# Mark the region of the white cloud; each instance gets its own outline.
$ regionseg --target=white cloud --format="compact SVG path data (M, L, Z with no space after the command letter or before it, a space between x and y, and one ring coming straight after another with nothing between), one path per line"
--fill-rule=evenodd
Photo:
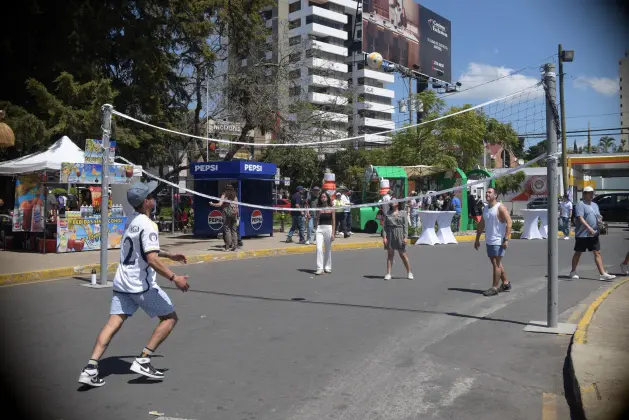
M462 84L460 92L455 94L452 98L482 100L499 98L527 88L533 86L542 79L521 74L511 74L516 71L513 69L472 62L468 66L467 70L461 75L458 81ZM536 91L535 96L542 96L542 91L541 87L538 89L531 89L531 92Z
M611 96L616 94L619 90L619 79L591 77L580 76L575 79L573 83L575 88L586 90L588 87L599 93L607 96Z

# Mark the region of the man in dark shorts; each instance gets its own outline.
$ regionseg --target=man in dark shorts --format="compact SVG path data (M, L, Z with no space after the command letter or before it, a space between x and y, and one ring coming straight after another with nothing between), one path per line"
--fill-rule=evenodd
M574 254L572 260L572 268L570 274L570 279L579 279L576 271L582 252L591 251L594 255L594 259L600 275L600 280L611 280L616 277L605 272L602 259L600 252L600 244L598 226L598 221L603 219L602 218L597 204L592 201L594 194L593 188L588 186L583 189L583 200L575 205L574 209L575 225L575 241Z

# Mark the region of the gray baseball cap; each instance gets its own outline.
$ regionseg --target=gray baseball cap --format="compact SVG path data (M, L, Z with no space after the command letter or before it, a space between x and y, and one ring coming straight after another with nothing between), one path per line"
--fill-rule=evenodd
M137 182L133 184L127 192L127 199L130 205L134 208L136 208L143 204L144 201L148 196L151 193L156 189L158 185L158 181L150 181L149 183Z

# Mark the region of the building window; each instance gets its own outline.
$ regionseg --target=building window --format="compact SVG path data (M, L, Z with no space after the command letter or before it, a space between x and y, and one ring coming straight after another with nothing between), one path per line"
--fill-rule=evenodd
M291 37L289 40L289 44L290 46L294 46L300 43L301 41L301 35L297 35L299 36Z
M298 53L293 53L289 55L289 62L291 63L295 63L301 60L301 52L296 52Z
M289 5L289 13L293 13L297 11L301 10L301 1L298 1Z
M289 22L289 28L292 29L299 28L301 25L301 18L294 20Z
M289 73L289 76L291 80L293 79L297 79L301 77L301 69L296 69L298 70L294 70Z

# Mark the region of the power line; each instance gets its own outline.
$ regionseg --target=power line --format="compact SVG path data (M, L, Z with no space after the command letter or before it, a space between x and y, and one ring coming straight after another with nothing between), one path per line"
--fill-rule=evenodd
M622 113L616 112L615 113L611 113L599 114L586 115L572 116L566 117L566 119L573 118L584 118L593 117L606 116L615 115L619 115Z

